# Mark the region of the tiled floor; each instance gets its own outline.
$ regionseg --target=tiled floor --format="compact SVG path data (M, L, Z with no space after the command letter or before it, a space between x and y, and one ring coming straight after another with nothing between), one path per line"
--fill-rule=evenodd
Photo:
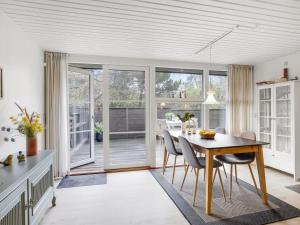
M100 225L147 225L187 225L189 224L166 194L148 171L140 171L138 172L114 173L108 174L108 184L106 185L61 189L56 190L57 198L57 207L49 209L41 225ZM285 186L293 184L293 179L288 176L272 170L267 169L267 181L269 193L299 208L300 208L300 194L285 188ZM251 179L249 173L248 168L240 166L238 169L238 177L250 183ZM275 223L277 225L300 225L300 217L287 221Z

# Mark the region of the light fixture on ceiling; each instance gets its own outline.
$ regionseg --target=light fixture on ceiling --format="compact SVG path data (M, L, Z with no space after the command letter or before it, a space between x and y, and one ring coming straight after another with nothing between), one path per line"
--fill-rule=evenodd
M227 36L233 32L234 30L239 28L241 26L237 25L233 27L233 28L226 32L221 35L210 42L205 46L199 50L194 53L197 54L198 54L203 51L209 47L210 47L214 44Z
M210 89L212 88L210 86L208 92L207 90L207 95L206 100L202 103L205 104L210 105L215 104L219 104L219 103L215 98L214 94L216 93ZM210 47L210 67L212 67L212 45L208 46Z
M199 54L200 53L212 45L224 38L232 33L236 30L240 28L242 28L248 30L253 31L257 30L260 26L260 24L254 24L250 26L248 25L236 25L232 28L226 32L222 34L213 40L211 41L206 45L199 50L195 52L195 54Z

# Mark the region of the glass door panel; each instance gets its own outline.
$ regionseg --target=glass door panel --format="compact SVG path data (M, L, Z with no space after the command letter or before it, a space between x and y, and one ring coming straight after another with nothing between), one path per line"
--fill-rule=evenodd
M260 141L264 141L270 143L270 144L266 146L266 147L271 149L272 141L271 137L272 135L272 117L271 119L272 113L271 102L272 98L271 93L271 88L266 88L264 89L260 89L259 92L259 133Z
M290 92L291 94L290 86L278 86L280 87L276 87L276 151L282 153L291 154L291 109Z
M93 75L93 88L94 110L94 127L95 141L94 148L95 156L95 160L94 164L89 164L89 168L99 168L103 169L104 167L104 157L103 136L103 131L104 133L103 126L103 70L101 69L93 69L91 71Z
M68 83L69 105L69 127L70 149L70 167L72 168L86 164L94 161L94 151L93 147L94 143L93 133L92 118L93 114L92 110L91 92L92 86L91 81L92 83L91 77L89 71L69 66L68 75Z
M109 166L113 168L120 168L146 165L147 161L146 140L146 106L147 108L146 99L146 72L143 70L126 69L110 68L108 71L109 95Z

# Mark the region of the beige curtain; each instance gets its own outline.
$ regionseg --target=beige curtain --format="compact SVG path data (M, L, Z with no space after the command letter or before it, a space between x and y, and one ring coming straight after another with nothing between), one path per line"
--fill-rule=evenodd
M51 149L55 152L54 157L54 177L60 177L65 176L69 171L68 143L67 120L67 67L66 54L62 53L45 52L45 102L46 142L46 148Z
M253 66L245 65L229 65L229 72L228 77L229 87L228 94L229 100L228 104L229 110L228 108L229 114L229 123L228 125L229 133L233 135L238 136L244 131L252 131L253 113Z

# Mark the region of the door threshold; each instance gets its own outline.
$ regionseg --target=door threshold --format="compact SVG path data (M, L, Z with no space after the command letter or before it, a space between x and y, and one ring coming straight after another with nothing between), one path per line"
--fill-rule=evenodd
M71 170L69 175L72 176L81 175L94 174L101 173L105 173L106 171L102 168L88 168L86 169L75 169L75 171L73 171Z

